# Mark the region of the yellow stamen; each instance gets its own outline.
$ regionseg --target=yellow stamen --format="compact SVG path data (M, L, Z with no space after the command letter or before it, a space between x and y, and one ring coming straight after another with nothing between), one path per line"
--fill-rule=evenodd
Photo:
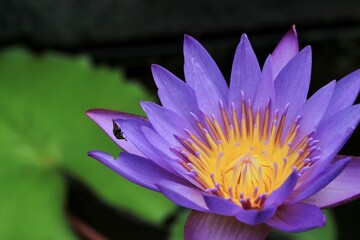
M210 117L204 114L205 124L195 117L196 123L202 136L187 130L188 139L179 137L180 148L179 155L183 161L182 165L206 191L209 194L214 194L232 201L245 209L254 208L261 208L267 197L283 183L291 173L294 167L299 171L305 167L309 167L316 148L316 142L307 136L295 142L299 142L295 147L292 142L297 137L299 117L291 124L288 130L284 128L286 122L287 108L278 121L279 110L272 115L270 111L270 102L262 109L253 110L249 101L241 100L241 119L236 112L234 104L230 107L232 112L228 114L222 103L220 103L220 121L214 116ZM309 142L313 143L309 147Z

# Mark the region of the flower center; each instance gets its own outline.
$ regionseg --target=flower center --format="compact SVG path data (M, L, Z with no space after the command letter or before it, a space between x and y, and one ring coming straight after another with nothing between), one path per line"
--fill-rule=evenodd
M270 101L261 109L253 110L250 103L243 99L239 108L240 116L233 103L229 114L220 101L221 119L203 114L203 120L192 114L201 134L195 134L187 130L188 139L177 136L180 146L171 148L179 155L179 161L191 177L195 179L207 193L216 195L232 201L245 209L256 208L261 208L268 195L282 185L295 167L301 175L316 159L317 141L311 138L312 133L300 139L295 138L298 133L300 116L295 119L288 129L284 129L287 107L280 117L278 110L272 114Z

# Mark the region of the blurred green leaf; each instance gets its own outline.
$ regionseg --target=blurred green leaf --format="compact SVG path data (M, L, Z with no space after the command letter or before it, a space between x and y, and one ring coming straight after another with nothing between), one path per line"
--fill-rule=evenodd
M62 209L64 197L64 185L60 176L52 173L41 172L37 172L29 168L30 172L25 172L19 171L4 184L0 186L1 192L7 194L2 194L0 202L0 233L1 239L75 239L68 227L65 218L65 213Z
M190 210L184 209L184 211L178 216L176 220L173 224L171 228L169 239L170 240L183 240L184 238L184 227L187 219L190 213Z
M93 188L96 192L108 202L128 209L139 216L154 223L159 223L174 209L174 205L162 195L140 187L123 179L109 169L87 156L87 151L98 149L111 153L116 157L120 150L92 121L85 116L85 111L91 108L102 108L111 109L138 114L142 114L139 104L139 100L150 100L150 96L137 84L126 82L122 73L102 67L93 67L88 59L84 57L72 58L55 54L47 54L40 58L20 49L11 49L0 54L0 126L2 130L1 137L0 157L2 164L0 176L1 202L0 220L11 218L0 225L0 236L9 234L17 218L28 213L21 208L32 208L31 203L48 201L52 204L43 203L46 208L37 207L33 209L40 209L36 214L28 215L21 220L23 224L27 223L30 227L24 228L24 234L34 234L28 229L35 228L34 224L38 223L38 212L47 211L49 215L54 212L60 212L63 206L63 186L59 173L59 169L65 169L77 175L82 180ZM9 202L18 202L14 198L21 199L23 207L17 208ZM47 224L56 224L56 219L52 219ZM22 184L24 189L17 187ZM24 171L28 174L19 174Z

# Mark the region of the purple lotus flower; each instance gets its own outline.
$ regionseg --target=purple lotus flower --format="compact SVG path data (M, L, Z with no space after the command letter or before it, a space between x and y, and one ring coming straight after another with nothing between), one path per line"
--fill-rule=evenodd
M337 81L333 81L320 89L307 100L311 71L311 47L306 47L299 52L296 30L293 26L269 56L261 69L248 39L244 33L235 53L229 88L217 66L205 49L192 37L186 35L184 40L185 74L186 83L158 65L153 65L152 69L162 106L149 102L140 103L147 118L110 110L94 109L86 113L125 151L116 159L106 153L99 151L88 152L90 156L98 160L122 176L135 183L163 194L176 204L192 209L185 227L185 239L264 239L272 227L289 232L304 231L325 225L325 217L319 208L326 208L347 202L360 195L360 159L336 155L355 129L360 119L360 106L353 104L360 90L360 69Z

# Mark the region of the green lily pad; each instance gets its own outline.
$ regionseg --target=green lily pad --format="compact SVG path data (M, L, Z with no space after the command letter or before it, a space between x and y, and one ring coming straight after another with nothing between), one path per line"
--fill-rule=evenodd
M186 221L190 213L190 210L184 209L184 211L180 214L179 215L176 220L173 224L171 228L169 239L170 240L183 240L184 238L184 229Z
M126 82L120 72L102 67L93 67L87 57L69 57L56 54L48 54L39 57L20 49L11 49L0 54L0 115L1 139L0 156L2 163L0 170L0 220L0 237L10 236L19 224L24 227L23 236L40 236L36 239L55 239L42 234L54 234L61 230L67 229L63 215L64 186L60 170L64 169L74 174L91 187L106 201L119 207L126 208L138 216L155 224L161 222L175 207L172 203L160 194L140 187L124 179L93 159L87 156L87 151L97 149L105 151L117 156L120 150L92 121L85 116L85 111L91 108L105 108L138 114L142 114L139 104L139 100L151 100L150 95L138 84ZM56 225L59 230L54 230ZM39 225L43 221L47 222Z
M31 146L30 139L22 139L30 142L21 141L21 134L16 133L0 120L0 129L2 129L2 138L0 138L0 154L2 162L0 172L0 239L75 239L68 226L65 216L64 208L65 192L65 186L62 178L57 171L48 166L46 170L40 161L47 161L42 155L42 152Z

